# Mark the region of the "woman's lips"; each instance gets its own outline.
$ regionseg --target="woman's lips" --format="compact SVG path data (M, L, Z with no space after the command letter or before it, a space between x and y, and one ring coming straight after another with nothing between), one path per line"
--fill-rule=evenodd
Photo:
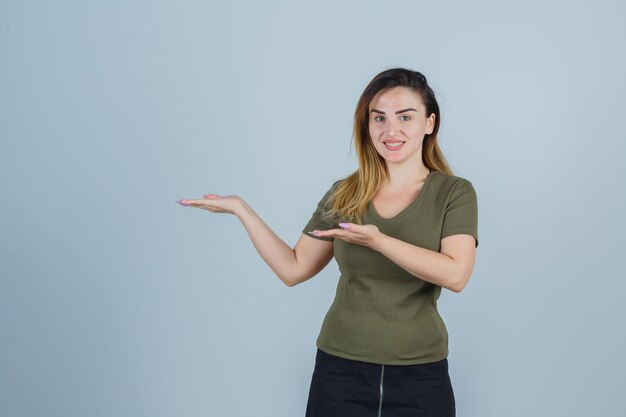
M386 141L384 142L383 142L385 146L388 150L396 150L401 149L405 142L403 141ZM392 146L389 144L393 144L397 146Z

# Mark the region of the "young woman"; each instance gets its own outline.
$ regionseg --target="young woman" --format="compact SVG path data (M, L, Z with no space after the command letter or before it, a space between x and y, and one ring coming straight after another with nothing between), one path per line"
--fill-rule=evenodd
M393 68L376 75L362 93L355 112L354 137L359 166L357 171L333 183L319 202L294 249L285 244L240 197L209 194L198 200L180 200L180 204L238 215L259 254L286 285L294 286L315 276L335 257L341 272L335 298L324 320L316 342L317 352L306 411L306 417L421 416L455 416L455 398L448 371L448 333L436 306L442 288L461 293L473 270L478 243L477 226L477 197L471 182L452 173L438 145L438 133L441 117L434 93L421 73L403 68Z

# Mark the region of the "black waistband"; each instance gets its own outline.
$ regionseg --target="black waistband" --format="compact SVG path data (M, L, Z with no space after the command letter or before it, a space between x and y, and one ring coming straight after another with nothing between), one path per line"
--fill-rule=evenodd
M364 374L379 375L383 368L383 364L379 364L349 359L330 354L317 348L317 360L321 365L330 364L334 367L343 367L344 369L357 370ZM404 365L391 365L385 364L384 369L385 375L403 374L410 373L425 373L441 371L448 372L448 364L447 357L439 361L420 364Z

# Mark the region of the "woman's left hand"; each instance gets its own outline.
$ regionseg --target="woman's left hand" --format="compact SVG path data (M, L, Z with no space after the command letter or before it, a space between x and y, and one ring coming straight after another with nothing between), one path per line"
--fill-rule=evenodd
M371 248L376 240L382 235L377 226L370 224L360 225L352 223L339 223L340 229L316 230L308 232L318 236L338 238L350 243L359 244Z

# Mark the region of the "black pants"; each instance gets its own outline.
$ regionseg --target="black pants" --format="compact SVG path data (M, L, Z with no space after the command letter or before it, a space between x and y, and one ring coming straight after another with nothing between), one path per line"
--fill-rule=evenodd
M448 363L447 358L437 362L414 365L383 365L351 360L331 355L317 348L316 360L310 388L305 417L455 417L455 399L448 371Z

